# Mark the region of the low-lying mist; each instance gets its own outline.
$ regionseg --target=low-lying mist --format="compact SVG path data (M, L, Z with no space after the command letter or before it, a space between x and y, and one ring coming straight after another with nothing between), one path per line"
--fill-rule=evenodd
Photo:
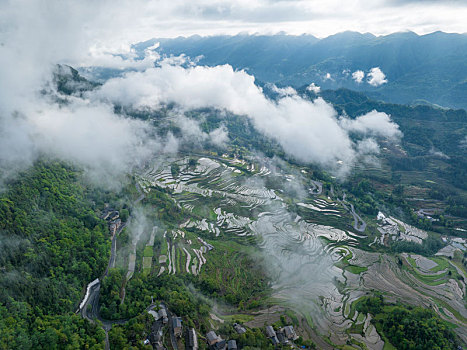
M122 77L110 79L98 89L88 94L88 98L104 102L111 102L141 108L158 108L169 103L176 103L187 110L205 107L211 107L250 117L255 127L261 132L279 142L287 154L301 162L318 164L341 175L346 175L352 166L361 156L378 153L379 149L374 137L382 137L396 141L402 136L397 124L393 123L387 114L374 111L352 120L344 116L339 116L332 106L320 98L310 101L292 93L274 100L267 98L260 87L256 86L254 77L243 71L236 71L229 65L210 67L198 66L186 68L161 61L157 67L138 72L129 72ZM367 142L372 142L372 147L362 147L352 141L351 134L358 134Z

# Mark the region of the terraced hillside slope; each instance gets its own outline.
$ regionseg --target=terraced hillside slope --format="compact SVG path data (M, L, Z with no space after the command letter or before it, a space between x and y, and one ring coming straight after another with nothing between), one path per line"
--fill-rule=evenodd
M221 300L226 304L215 306L204 321L202 316L182 315L202 329L223 327L230 320L241 319L252 329L280 321L281 317L291 318L302 339L310 339L321 348L344 347L349 343L358 348L381 349L390 347L388 336L372 319L377 315L362 311L359 305L372 295L380 295L387 305L398 303L432 309L465 342L467 312L465 283L466 273L460 254L467 246L464 239L447 238L448 244L433 257L407 253L395 254L388 251L391 242L409 242L421 246L433 235L382 213L372 217L358 213L343 191L330 182L316 179L310 169L291 165L280 161L254 157L245 159L207 154L203 156L189 155L157 162L138 174L135 179L144 197L140 203L147 211L156 210L153 199L164 195L166 210L177 210L180 214L165 221L158 216L156 227L149 225L136 244L136 266L133 277L127 274L119 282L126 287L126 298L119 307L129 318L142 311L134 290L141 283L153 284L170 276L192 282L201 293L213 300ZM117 267L127 271L131 255L117 258ZM453 246L455 257L450 259L448 247ZM127 313L134 306L136 313Z

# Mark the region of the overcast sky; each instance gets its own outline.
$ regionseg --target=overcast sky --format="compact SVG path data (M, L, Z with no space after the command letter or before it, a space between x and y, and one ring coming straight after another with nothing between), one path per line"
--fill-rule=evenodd
M59 32L63 25L72 26L79 30L83 38L96 44L115 47L124 43L141 41L156 37L170 37L197 34L203 35L224 34L236 34L241 32L273 34L281 31L291 34L309 33L319 37L323 37L347 30L372 33L377 35L409 30L422 34L440 30L448 32L467 33L467 0L461 0L324 0L143 0L58 1L54 0L1 0L0 5L0 31L9 30L16 14L28 19L23 25L33 22L39 18L47 19L48 25L55 26Z
M350 30L380 34L409 30L419 33L425 33L441 30L451 32L467 32L467 1L393 0L277 0L198 0L196 1L170 1L164 9L169 13L158 19L170 25L165 28L154 26L155 30L161 33L157 36L168 36L192 34L234 33L242 31L265 33L274 33L282 31L292 34L310 33L321 38L341 31ZM158 17L157 12L160 2L156 2L153 13L148 12L148 19L152 16Z

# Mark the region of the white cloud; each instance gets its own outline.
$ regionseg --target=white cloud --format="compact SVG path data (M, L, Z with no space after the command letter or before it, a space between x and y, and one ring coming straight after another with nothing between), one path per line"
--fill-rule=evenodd
M379 86L388 82L385 75L379 67L373 67L375 68L371 68L370 72L368 74L368 83L373 86Z
M437 150L433 147L432 147L429 152L429 154L439 158L448 159L450 159L450 157L441 151Z
M303 99L296 95L282 97L275 101L270 101L254 83L254 78L243 71L234 71L230 65L211 67L198 66L189 68L166 65L149 69L144 72L131 72L122 77L109 80L97 91L89 94L89 98L132 105L138 108L156 108L171 101L187 109L210 107L229 110L237 114L249 116L257 129L280 143L286 152L301 161L317 163L333 169L338 160L345 160L344 170L354 161L356 153L355 146L348 135L349 131L372 135L390 137L401 136L398 128L385 113L372 112L355 120L345 119L338 120L336 110L320 98L311 102Z
M389 139L397 139L403 135L397 124L392 122L389 115L383 112L378 112L374 110L366 114L353 119L345 118L340 118L340 124L346 131L369 135L385 137Z
M313 92L317 94L320 92L321 88L318 86L314 84L316 83L311 83L307 88L307 90Z
M87 0L79 2L55 1L48 2L19 0L15 1L0 2L0 72L2 82L0 98L0 179L14 175L17 171L28 167L40 154L78 163L86 169L87 173L109 185L121 175L158 150L159 144L152 136L153 130L144 122L123 118L114 114L111 106L100 103L91 103L75 98L69 98L68 103L60 106L46 95L41 95L40 90L48 85L52 86L51 82L56 63L80 62L90 57L92 47L96 44L100 29L95 21L103 5Z
M229 138L228 136L228 132L225 126L218 127L220 128L215 129L209 133L209 139L212 144L219 147L225 147L226 143L227 142Z
M363 80L365 76L365 74L362 70L358 70L352 73L352 79L359 84L362 83Z
M345 133L338 125L335 112L331 106L320 99L314 102L306 101L296 96L283 97L276 103L267 99L254 83L254 78L243 71L235 72L230 66L204 67L199 66L187 69L166 65L160 68L149 69L143 73L136 72L127 74L122 78L113 79L105 83L95 95L104 100L108 100L141 107L148 106L156 108L164 103L175 102L186 108L198 108L208 106L231 111L238 114L244 114L250 116L258 130L279 141L288 153L293 155L299 160L308 162L315 161L322 164L331 163L330 159L340 158L344 155L352 157L351 143Z
M379 154L380 152L380 148L377 142L372 138L367 138L357 142L357 149L358 153L362 155L373 154Z
M173 120L180 129L182 134L179 143L190 145L203 146L207 142L219 147L224 147L229 138L227 129L223 125L217 128L208 133L202 131L200 125L200 120L189 118L180 113L176 114L173 119Z
M115 181L121 180L120 176L140 165L146 159L152 156L160 149L160 145L153 136L153 131L148 124L142 121L120 117L114 114L111 106L103 104L89 104L78 99L66 106L53 105L37 99L34 106L25 106L18 117L1 117L0 132L4 134L0 139L0 168L13 172L1 174L5 176L14 175L15 171L29 166L37 156L44 154L81 165L93 179L107 186L117 185Z
M119 69L127 69L129 68L139 70L144 70L153 66L155 62L161 59L160 55L154 50L157 48L157 44L145 50L145 55L143 59L138 59L135 50L129 47L122 48L117 52L108 51L104 48L92 47L90 48L89 55L82 64L78 64L77 66L92 66Z
M333 80L330 73L326 73L323 79L324 81L329 80Z
M178 152L180 144L180 140L175 137L171 132L169 132L164 143L163 153L171 154L175 154Z
M274 84L267 84L270 89L281 97L296 95L297 93L295 89L289 86L281 88L278 87Z
M379 158L377 156L381 151L379 146L377 142L374 138L367 138L357 142L357 146L356 147L358 162L364 166L379 167L381 163Z

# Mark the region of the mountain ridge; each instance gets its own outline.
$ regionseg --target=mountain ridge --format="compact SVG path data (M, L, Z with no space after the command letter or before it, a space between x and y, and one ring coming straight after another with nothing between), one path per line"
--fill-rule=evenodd
M421 99L446 107L467 109L467 79L465 67L467 60L467 35L439 32L420 35L413 32L400 32L382 36L376 36L370 33L344 32L320 39L310 35L295 36L282 34L278 35L256 35L214 36L204 37L200 36L180 37L172 39L154 39L134 45L135 50L142 58L145 50L159 42L157 50L161 55L174 56L184 54L192 58L197 58L199 65L213 66L223 64L230 64L236 69L243 69L260 81L277 85L299 87L305 84L315 83L325 89L347 88L367 93L371 98L380 98L388 102L408 104ZM386 82L381 81L375 86L368 84L370 70L378 66L385 75ZM360 83L352 78L352 72L362 71L364 75Z

